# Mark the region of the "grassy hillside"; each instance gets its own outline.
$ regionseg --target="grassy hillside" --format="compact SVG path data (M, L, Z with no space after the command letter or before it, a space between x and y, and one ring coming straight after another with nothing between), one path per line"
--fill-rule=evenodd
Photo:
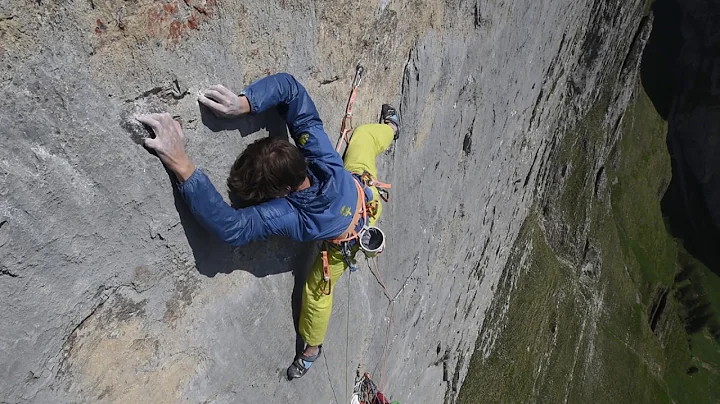
M720 279L686 253L667 232L659 205L672 173L665 140L667 128L640 87L637 96L622 120L622 138L611 151L605 150L609 133L602 123L607 102L599 102L566 138L556 154L553 182L555 190L538 203L524 225L505 270L500 288L510 300L495 302L481 333L480 343L493 334L496 338L488 354L477 350L460 393L459 403L538 402L642 402L715 403L720 401L720 350L717 328L720 305ZM596 163L599 156L607 156L600 169Z

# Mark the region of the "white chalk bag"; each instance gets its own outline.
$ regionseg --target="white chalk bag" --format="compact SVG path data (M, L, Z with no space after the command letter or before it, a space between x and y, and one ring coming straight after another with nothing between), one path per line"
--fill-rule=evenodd
M358 234L359 244L360 249L370 258L375 257L383 251L385 247L385 235L379 228L372 226L367 226L362 228Z

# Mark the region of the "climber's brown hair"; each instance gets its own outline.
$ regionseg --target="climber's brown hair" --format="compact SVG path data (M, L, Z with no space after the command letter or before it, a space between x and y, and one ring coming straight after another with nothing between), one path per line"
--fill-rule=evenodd
M230 192L244 201L250 203L260 203L267 200L284 196L301 185L307 176L306 170L307 166L303 155L298 149L288 141L280 138L268 138L260 139L252 143L238 156L231 169L227 184Z

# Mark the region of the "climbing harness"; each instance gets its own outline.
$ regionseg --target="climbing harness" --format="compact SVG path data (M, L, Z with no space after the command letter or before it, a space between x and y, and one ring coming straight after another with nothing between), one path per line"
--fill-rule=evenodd
M385 235L379 228L368 224L368 217L374 217L377 213L377 203L366 203L365 189L360 180L366 173L359 177L353 176L358 196L354 215L348 228L337 238L324 241L321 252L321 257L323 268L323 279L325 283L322 288L322 294L331 295L332 284L328 254L328 248L335 248L340 251L344 261L352 273L358 268L352 249L352 242L356 241L359 249L369 258L375 257L383 251L385 246ZM360 230L356 230L362 219L363 224ZM371 178L368 173L367 178Z
M358 88L362 80L364 69L362 65L358 63L354 79L352 85L352 89L346 107L346 111L341 124L341 135L336 144L336 150L339 154L344 155L340 153L342 146L343 139L347 146L349 143L349 136L353 129L352 121L354 104L356 100Z

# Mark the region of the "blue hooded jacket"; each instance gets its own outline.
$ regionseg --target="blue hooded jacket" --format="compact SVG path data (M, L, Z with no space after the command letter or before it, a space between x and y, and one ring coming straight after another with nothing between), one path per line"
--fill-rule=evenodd
M338 237L350 224L356 209L357 191L352 174L344 169L342 158L335 150L323 128L317 109L304 87L291 75L282 72L259 80L247 87L243 93L247 97L254 115L276 106L287 124L291 136L307 160L310 187L258 205L236 210L226 203L205 174L199 168L184 182L178 185L178 189L195 217L210 231L222 240L236 247L255 240L263 240L272 235L282 235L298 241L326 240ZM372 199L372 191L365 186L366 201Z

